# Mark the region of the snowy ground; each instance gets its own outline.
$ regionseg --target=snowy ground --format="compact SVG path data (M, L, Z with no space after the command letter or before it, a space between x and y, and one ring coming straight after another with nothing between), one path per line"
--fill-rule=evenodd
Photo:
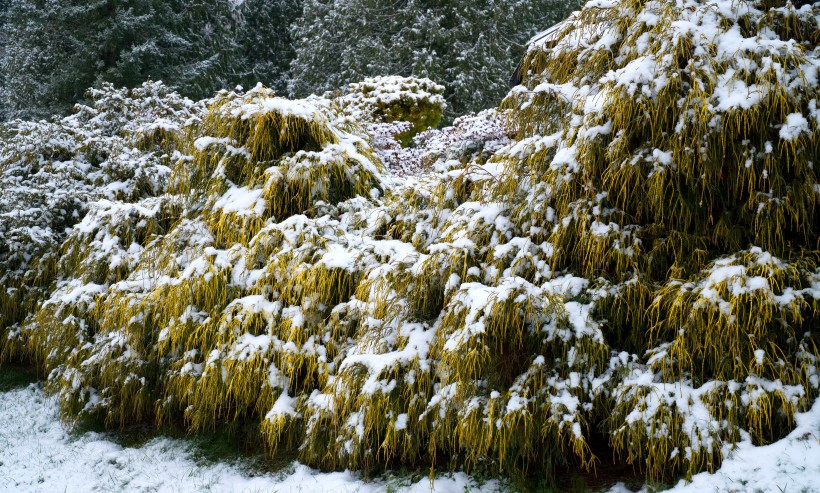
M429 480L423 479L413 484L403 480L365 482L353 473L321 473L298 463L282 473L252 477L240 467L220 464L204 464L194 458L194 453L185 441L164 438L153 440L140 448L125 448L97 433L87 433L77 436L68 433L58 420L56 403L34 385L0 394L0 493L56 492L75 493L96 492L237 492L286 492L363 493L390 491L419 493L432 491ZM478 486L462 473L436 479L433 486L436 493L491 492L500 491L502 486L495 481Z
M797 426L794 431L782 440L766 446L756 447L747 441L739 444L723 463L721 467L715 474L703 473L694 476L689 484L682 481L665 492L673 493L820 493L820 399L817 399L810 411L796 415ZM628 489L616 485L609 493L628 493Z
M337 492L341 493L395 491L419 493L431 491L431 483L426 479L413 483L402 479L365 482L353 473L321 473L298 463L278 474L252 476L238 465L206 464L196 460L190 445L185 441L163 438L154 440L138 448L124 448L99 433L69 434L58 420L56 404L53 399L45 396L36 385L0 393L0 492L174 492ZM694 477L692 483L681 482L669 491L676 493L697 493L720 492L753 493L762 492L807 493L820 492L820 399L808 412L798 415L796 429L785 439L765 447L755 447L748 443L740 444L716 474L703 473ZM432 486L436 493L500 492L506 489L496 481L478 485L463 474L455 474L450 477L439 477ZM616 485L609 493L627 493L628 489Z

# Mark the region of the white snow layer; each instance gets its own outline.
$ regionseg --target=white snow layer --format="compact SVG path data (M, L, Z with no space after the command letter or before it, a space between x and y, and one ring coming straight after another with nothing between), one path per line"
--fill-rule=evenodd
M415 482L382 480L364 481L357 474L349 472L323 473L297 463L283 472L254 476L237 465L201 463L196 460L192 448L184 441L159 437L138 448L122 447L100 433L69 434L59 421L57 404L54 398L44 396L39 387L33 385L26 388L0 393L0 492L100 492L105 491L174 493L197 492L317 492L374 493L388 490L415 493L433 491L440 493L505 491L504 485L496 480L478 485L463 473L439 476L432 484L426 479ZM690 483L681 481L669 491L673 493L754 492L784 491L809 493L820 491L820 399L808 412L796 414L797 427L787 437L770 445L757 447L745 440L729 453L718 472L696 474ZM610 489L608 493L626 493L631 491L619 484Z
M728 453L721 466L714 474L706 472L695 475L690 482L681 481L665 493L750 493L773 492L808 493L820 492L820 398L806 413L796 413L796 428L783 439L766 446L754 446L748 438L738 443L736 449ZM608 493L632 493L620 483L610 489ZM640 493L655 491L645 487Z
M437 493L496 492L504 488L499 481L490 481L479 485L463 473L439 476L431 483L426 477L413 483L406 479L365 481L353 472L323 473L297 463L281 472L254 476L239 465L203 463L196 460L192 449L185 441L166 438L157 438L138 448L120 446L101 433L70 434L59 421L57 401L44 395L39 387L32 385L26 388L0 393L0 493L52 492L71 493L104 492L154 492L158 493L213 492L227 493L258 492L376 493L388 490L415 493L433 491Z

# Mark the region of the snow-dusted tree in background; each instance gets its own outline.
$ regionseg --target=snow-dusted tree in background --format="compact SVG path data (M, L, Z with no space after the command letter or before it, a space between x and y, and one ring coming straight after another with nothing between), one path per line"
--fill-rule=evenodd
M234 4L229 0L206 1L198 0L99 0L90 2L82 0L9 0L6 23L3 34L7 41L6 52L0 64L5 81L2 98L10 116L42 116L66 111L81 98L87 87L107 81L120 85L136 86L146 79L161 79L189 95L202 96L225 84L226 56L232 48L231 28L234 20Z
M6 49L0 48L0 77L4 77L1 102L10 117L37 117L68 111L89 86L106 82L133 87L148 79L160 79L187 96L203 97L215 90L240 84L249 88L259 82L297 96L337 89L370 76L393 75L428 77L447 86L450 116L494 106L507 90L506 81L527 39L539 29L559 21L575 4L575 0L497 0L463 1L400 0L394 3L372 0L275 0L218 1L186 0L98 0L90 2L75 0L3 0L7 5L7 22L0 22L0 40L5 39Z
M576 4L573 0L542 0L536 1L510 0L449 1L431 0L401 0L394 2L371 0L307 0L302 17L293 27L296 57L292 65L290 89L295 95L331 90L372 75L411 75L428 77L446 86L450 114L454 115L494 106L506 92L508 77L522 51L522 46L536 31L563 19Z
M233 71L228 76L231 82L250 88L259 82L280 92L284 92L290 63L294 57L290 26L302 12L302 0L245 0L239 10L240 16L235 35L236 51L232 59Z
M7 21L6 13L8 8L8 0L0 0L0 66L2 65L2 61L5 57L7 40L7 36L5 28ZM6 107L2 97L0 100L0 121L5 120ZM5 87L6 85L4 72L0 69L0 88Z

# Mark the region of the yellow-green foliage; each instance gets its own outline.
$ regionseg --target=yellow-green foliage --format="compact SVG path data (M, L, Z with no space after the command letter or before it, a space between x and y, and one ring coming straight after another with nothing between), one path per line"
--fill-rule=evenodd
M17 344L50 373L50 387L58 391L66 415L100 414L113 425L153 418L173 422L181 419L194 430L266 415L282 392L300 393L327 383L330 363L354 329L326 330L326 322L352 294L358 278L353 267L332 259L334 250L326 244L329 227L344 235L337 224L318 227L304 214L350 198L356 208L366 204L360 196L379 196L379 168L364 140L330 125L329 110L305 101L281 100L260 87L247 94L219 95L197 132L215 134L215 138L187 132L192 156L179 158L173 190L179 194L132 204L100 201L64 244L60 266L61 280L44 306L28 319Z
M818 350L816 346L818 307L818 182L813 163L820 157L817 106L820 94L813 75L817 65L814 7L797 10L789 4L774 6L760 2L725 2L720 9L697 2L626 1L586 7L531 49L523 61L524 85L514 89L505 104L514 110L509 118L521 141L508 153L511 164L493 194L501 200L524 188L510 219L522 230L538 228L531 240L552 246L551 266L599 281L594 315L605 324L603 334L612 347L646 355L645 364L613 368L605 400L615 407L604 423L614 449L630 462L644 464L653 479L719 467L724 443L735 443L744 429L757 443L775 439L787 432L797 410L806 409L817 394Z
M224 93L217 96L199 130L203 136L193 142L192 159L179 161L172 190L182 193L198 192L206 201L204 219L208 222L219 245L246 244L270 218L280 221L292 215L307 212L317 203L334 203L356 196L368 196L380 186L372 154L364 140L329 125L327 102L320 101L292 101L277 97L267 88L259 86L246 94ZM250 203L240 202L250 197Z
M366 79L360 82L350 84L345 95L341 100L344 110L360 121L372 120L389 123L396 122L409 122L413 127L395 137L405 146L409 145L415 135L428 129L437 127L441 121L446 105L443 95L444 87L425 78L390 76L380 76Z
M572 463L577 459L582 466L593 460L585 438L588 426L579 409L584 398L580 380L574 381L569 378L571 371L602 366L607 350L594 332L584 334L567 320L564 304L547 293L519 278L518 282L507 281L492 290L480 285L463 284L446 309L434 347L441 358L442 388L454 395L432 409L440 412L447 421L436 434L437 438L449 440L456 436L469 462L479 462L486 457L497 457L501 468L508 461L519 467L553 467Z
M38 311L51 292L55 292L48 306L56 315L84 312L85 307L59 307L55 290L65 295L87 283L108 283L128 272L149 236L162 233L177 218L181 209L178 201L167 199L135 205L140 200L160 194L164 190L170 164L174 161L186 127L196 123L200 105L179 96L160 83L149 82L131 89L115 89L110 83L89 91L90 106L76 105L74 114L63 118L38 122L10 121L0 126L0 231L0 353L0 359L20 356L28 328L23 323L27 314ZM86 229L66 242L66 231L85 217L90 221L103 221L107 233L100 232L88 222L79 227ZM43 314L42 321L58 323ZM165 209L159 213L147 211L158 207Z
M399 181L389 178L341 100L283 100L260 86L246 93L220 93L200 122L174 137L181 147L167 195L129 205L103 204L67 240L50 298L19 329L15 346L46 368L67 416L99 414L114 426L147 419L197 430L258 425L269 448L297 451L305 462L326 469L445 465L550 477L557 468L593 469L598 462L590 436L603 431L617 455L657 480L719 467L724 452L743 439L763 443L787 434L797 414L812 404L820 387L820 298L818 184L812 163L820 162L816 40L813 8L726 2L720 10L692 1L591 3L551 35L532 46L522 64L525 82L504 101L517 141L491 157L437 164L429 177Z

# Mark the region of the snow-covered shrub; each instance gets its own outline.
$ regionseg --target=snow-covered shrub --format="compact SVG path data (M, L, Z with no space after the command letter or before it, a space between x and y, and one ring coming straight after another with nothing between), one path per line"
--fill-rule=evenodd
M103 416L113 425L152 420L196 430L257 424L271 449L286 448L322 468L378 468L444 464L513 473L592 467L597 459L590 437L602 431L615 452L654 479L716 468L734 443L774 441L792 428L795 414L813 403L820 387L820 352L816 346L820 297L818 189L818 52L813 32L815 7L731 2L594 1L531 47L521 67L524 85L513 90L501 110L464 117L451 128L423 133L408 154L430 172L402 179L389 175L380 156L403 162L402 154L373 132L372 115L355 119L343 101L315 97L292 102L260 86L246 93L220 93L169 138L133 151L133 145L94 146L105 159L135 152L168 177L165 193L131 193L132 187L100 182L110 194L79 211L66 241L56 238L47 299L40 304L2 310L17 320L8 345L42 364L67 416ZM51 138L48 146L16 145L12 152L31 152L43 169L59 168L77 154L74 144ZM169 156L162 142L177 146Z
M403 145L408 145L416 134L435 127L440 123L446 104L443 95L444 87L425 78L390 76L366 78L363 82L350 83L345 94L339 99L345 110L357 121L362 122L371 121L381 123L406 122L412 124L412 128L408 128L396 136Z
M414 138L416 147L420 149L421 159L426 167L432 167L439 171L444 171L454 166L458 166L473 162L483 164L500 149L510 143L510 136L504 121L505 113L491 108L480 113L463 116L456 119L451 126L439 130L433 129L423 132Z
M407 122L381 123L368 124L365 128L371 139L374 149L382 160L393 172L403 176L418 176L423 172L428 173L432 172L441 173L463 168L472 163L482 164L498 150L510 143L510 136L505 126L503 113L496 110L486 110L480 113L462 116L456 119L451 126L440 129L428 129L413 137L414 146L402 146L397 137L408 130L411 125Z
M99 415L115 426L150 418L185 423L193 429L211 428L226 420L234 422L267 413L290 381L298 388L318 385L328 376L317 359L320 353L301 347L305 344L318 345L325 356L334 341L309 337L312 327L320 338L331 309L351 296L359 270L347 264L345 252L328 243L335 223L324 215L341 203L357 211L381 194L382 173L366 141L337 127L329 100L291 101L279 98L262 86L245 93L223 93L216 96L200 123L184 137L182 154L174 166L168 194L134 203L97 203L64 243L64 278L56 283L52 296L22 329L23 337L50 373L50 386L59 393L66 416ZM275 364L282 368L282 378L274 378Z
M510 258L521 258L515 272L529 270L525 258L537 249L511 237L503 203L482 204L476 200L497 164L487 162L487 155L501 140L496 131L471 131L472 124L462 124L426 141L435 143L436 163L450 158L442 142L464 133L464 146L454 150L460 165L442 168L429 177L399 181L389 178L367 141L373 138L333 101L320 98L288 102L260 86L247 93L221 93L209 103L209 110L167 141L179 146L164 195L137 197L127 194L93 202L62 244L48 296L15 331L10 345L36 361L49 375L49 388L57 392L66 417L100 416L113 426L151 419L199 430L258 421L270 447L298 447L305 461L325 467L382 467L394 462L433 463L438 452L460 463L512 469L532 460L551 466L566 446L587 461L590 456L582 434L582 380L563 381L567 371L546 368L545 351L560 361L596 361L601 369L607 352L596 325L578 318L589 306L564 299L577 296L585 280L569 277L545 286L546 265L532 281L506 272ZM519 442L521 431L533 427L544 430ZM477 122L499 121L490 114L471 117ZM502 242L504 252L481 260ZM486 419L503 411L505 422ZM547 450L541 444L545 437L555 445Z
M6 123L0 129L0 224L0 290L3 294L0 315L0 331L20 322L27 312L34 310L56 273L61 245L70 227L82 219L95 200L132 201L162 193L171 171L170 164L179 156L177 136L196 121L202 106L172 93L160 83L149 82L133 89L116 89L109 84L90 91L91 106L78 105L73 115L59 120L34 122L14 121ZM0 352L10 353L13 349L0 342Z
M514 89L506 103L519 142L508 151L507 165L492 196L517 203L508 219L535 244L548 244L550 255L541 259L555 268L589 279L599 298L592 312L611 348L641 355L643 364L609 371L598 391L612 411L602 422L615 450L630 462L645 465L650 478L717 468L728 446L749 436L757 443L779 438L791 428L795 411L807 408L818 394L817 314L820 303L818 276L818 183L816 169L820 131L818 72L817 7L783 2L614 1L592 2L530 48L521 68L525 84Z

